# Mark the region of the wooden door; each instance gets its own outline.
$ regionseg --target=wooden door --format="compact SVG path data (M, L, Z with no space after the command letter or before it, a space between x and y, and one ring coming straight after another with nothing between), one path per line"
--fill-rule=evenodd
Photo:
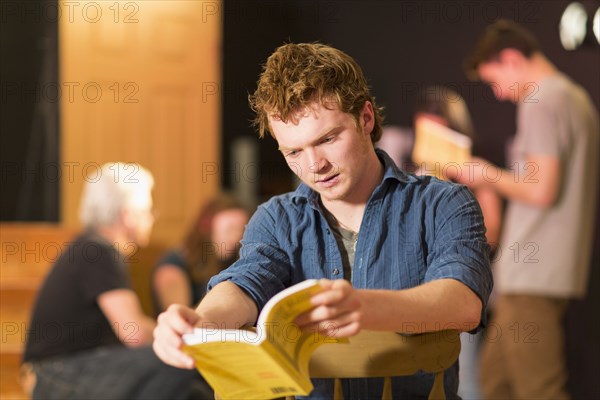
M59 3L61 14L59 25L61 133L61 221L68 226L78 225L77 210L84 181L96 179L99 165L112 161L139 162L153 173L156 181L154 193L155 205L161 213L153 232L153 243L171 245L179 241L183 231L201 203L214 194L220 184L218 173L220 162L220 116L221 2L217 1L88 1Z

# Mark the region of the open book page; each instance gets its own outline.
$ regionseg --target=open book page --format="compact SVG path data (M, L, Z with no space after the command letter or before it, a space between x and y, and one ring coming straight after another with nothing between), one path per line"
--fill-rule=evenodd
M310 279L295 285L279 293L267 302L260 315L257 324L257 329L264 329L271 345L276 349L276 354L285 358L285 362L290 363L294 368L299 380L308 374L308 362L313 351L322 344L329 343L347 342L347 339L336 339L326 337L316 332L301 332L294 322L299 315L313 308L309 298L323 290L316 279Z
M274 347L282 354L288 358L288 362L295 364L297 348L308 340L318 340L318 336L301 332L294 321L298 316L312 308L310 301L311 296L323 290L316 280L306 280L279 293L269 300L261 312L257 324L257 330L263 329Z
M209 342L224 342L229 341L244 342L257 345L268 337L276 342L276 346L282 350L287 349L290 342L295 342L300 333L298 328L293 322L298 315L311 309L310 297L322 290L316 279L304 281L282 291L270 299L263 308L259 316L256 329L220 329L217 324L205 324L199 328L195 328L192 334L185 334L183 338L186 344L191 345Z
M412 156L414 161L423 173L434 175L440 178L444 178L443 171L448 167L463 168L465 162L469 161L471 157L471 152L472 142L470 138L443 125L427 119L419 119L416 124L415 129L415 143Z
M268 355L263 346L254 345L241 341L231 341L225 342L214 341L197 346L187 346L186 351L194 357L198 369L221 399L266 399L280 397L288 395L308 395L312 389L312 385L309 379L299 383L289 373L289 369L282 366L273 358Z

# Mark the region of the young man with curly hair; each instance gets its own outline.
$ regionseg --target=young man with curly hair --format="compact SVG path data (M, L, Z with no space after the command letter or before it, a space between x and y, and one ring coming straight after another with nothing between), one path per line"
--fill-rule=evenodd
M246 228L240 259L209 282L210 291L196 310L176 305L160 315L153 348L162 360L174 366L193 368L193 360L180 351L182 335L197 325L213 322L228 328L254 324L261 309L272 296L287 287L309 278L320 278L324 291L311 298L314 308L296 321L302 329L319 331L337 337L356 335L361 329L416 333L453 327L466 331L476 330L485 320L484 310L492 284L484 226L479 207L467 188L427 177L415 177L400 170L384 152L376 151L373 144L381 135L382 118L359 65L344 52L321 44L287 44L280 47L269 57L250 101L261 138L270 132L288 164L303 182L296 191L275 197L259 207ZM419 373L411 377L397 378L393 384L394 396L413 398L427 396L434 380L431 374ZM376 398L381 396L383 379L349 379L342 382L346 398ZM333 380L316 380L311 397L332 398ZM445 388L449 398L456 398L457 369L456 365L446 372Z

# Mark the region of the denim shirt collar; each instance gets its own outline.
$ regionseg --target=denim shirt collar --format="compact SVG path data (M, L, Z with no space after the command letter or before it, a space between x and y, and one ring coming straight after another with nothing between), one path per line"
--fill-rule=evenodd
M382 181L375 189L371 195L371 199L374 199L388 181L397 181L401 183L408 183L418 181L415 177L408 174L396 166L396 165L386 152L377 148L375 150L378 157L384 165L384 175ZM309 205L315 209L319 209L319 194L304 183L301 183L297 189L293 192L291 197L293 202L296 203L299 201L307 201Z

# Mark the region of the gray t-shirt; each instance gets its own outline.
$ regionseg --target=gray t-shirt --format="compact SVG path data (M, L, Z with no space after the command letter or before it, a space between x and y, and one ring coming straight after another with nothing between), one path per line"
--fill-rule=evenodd
M352 282L352 270L354 265L354 261L357 241L358 241L358 233L344 228L340 225L333 215L323 208L325 210L324 214L330 226L339 249L341 257L343 268L344 279Z
M553 156L559 159L561 176L558 197L555 203L546 209L514 201L509 202L495 268L497 290L501 293L515 293L540 295L556 297L583 297L586 293L593 239L598 180L599 139L600 133L598 114L586 92L563 74L556 74L546 79L517 106L517 133L512 148L511 159L513 178L523 182L532 182L538 178L536 165L526 163L529 155Z

